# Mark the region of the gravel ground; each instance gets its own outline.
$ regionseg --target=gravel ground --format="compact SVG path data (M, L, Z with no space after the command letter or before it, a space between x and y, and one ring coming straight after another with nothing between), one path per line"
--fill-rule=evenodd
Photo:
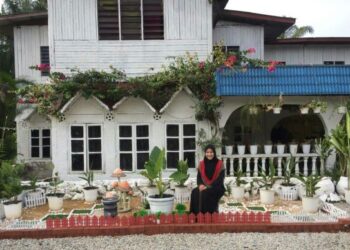
M256 250L263 249L267 249L271 250L280 249L286 250L291 249L305 249L309 250L314 249L320 250L325 249L350 249L350 233L344 233L331 234L327 233L298 233L294 234L276 233L271 234L251 233L231 234L227 232L222 234L179 234L157 235L151 236L137 235L118 237L74 238L34 240L25 239L19 240L0 240L0 249L9 250L14 250L18 249L22 250L29 249L37 250L42 249L55 249L59 250L72 249L94 249L139 249L146 250L150 249L154 250L159 249L174 249L178 250L185 249L198 249L202 250L209 249L252 249Z

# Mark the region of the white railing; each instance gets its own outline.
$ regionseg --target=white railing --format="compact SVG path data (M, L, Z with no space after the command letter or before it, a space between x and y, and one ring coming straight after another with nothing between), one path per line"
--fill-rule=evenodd
M47 204L46 203L46 196L44 191L42 190L38 190L37 192L27 193L25 197L25 205L27 208L31 208L43 205Z
M234 176L234 169L237 169L236 164L238 164L238 169L246 173L246 176L249 177L253 176L255 177L259 175L259 167L261 167L261 171L265 173L269 166L271 160L277 163L277 176L282 176L283 164L281 163L291 158L291 154L254 154L256 155L248 154L241 155L237 154L231 155L223 155L220 157L223 161L224 165L229 167L229 172L231 176ZM301 174L305 176L309 176L309 161L311 164L311 174L316 176L317 172L317 162L320 162L321 160L318 154L313 153L305 154L301 153L297 153L292 155L295 159L296 163L295 168L295 175L299 175ZM320 164L320 170L321 174L324 173L324 164ZM301 167L303 168L303 173L300 172ZM242 167L245 166L245 169Z

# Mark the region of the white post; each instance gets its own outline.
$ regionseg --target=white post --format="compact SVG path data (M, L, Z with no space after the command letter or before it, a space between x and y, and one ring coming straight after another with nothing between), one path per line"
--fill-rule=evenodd
M243 171L243 166L242 168L243 162L242 164L243 158L239 158L239 171Z
M295 175L299 176L300 172L299 167L299 159L301 158L297 157L295 159L296 162L295 167Z
M266 173L266 159L264 156L262 159L262 171L265 175Z
M308 164L307 166L308 161L308 157L306 156L303 157L304 161L304 176L308 176Z
M281 177L282 175L282 160L283 158L282 157L278 157L278 176Z
M312 157L312 175L316 175L316 163L317 157L313 156L315 157Z
M233 176L234 176L234 158L230 158L230 175Z
M257 157L255 158L254 159L254 171L253 176L256 177L258 176L258 162L259 158Z
M249 177L251 176L250 166L250 162L251 158L246 158L246 176Z

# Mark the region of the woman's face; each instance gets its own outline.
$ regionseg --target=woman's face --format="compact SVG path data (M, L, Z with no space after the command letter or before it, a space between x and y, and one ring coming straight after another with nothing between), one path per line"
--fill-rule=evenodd
M214 158L214 154L213 150L209 148L209 149L206 150L205 155L208 160L212 160Z

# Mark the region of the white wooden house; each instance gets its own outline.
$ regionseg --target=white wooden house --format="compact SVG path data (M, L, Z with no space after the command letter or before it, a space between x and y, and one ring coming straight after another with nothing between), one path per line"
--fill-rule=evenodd
M48 0L48 12L0 16L0 31L9 34L14 40L16 78L24 78L44 84L48 77L38 71L29 70L29 66L48 62L52 70L67 73L74 67L84 70L94 68L98 70L108 70L110 65L124 71L130 76L151 74L169 62L169 58L190 53L197 53L200 59L204 59L210 54L215 43L222 41L227 51L242 50L255 47L256 53L250 56L262 59L283 61L288 66L350 64L350 38L309 38L276 40L279 35L296 22L294 18L279 17L224 9L228 0L216 0L213 4L206 0ZM209 123L196 121L194 106L196 101L188 89L182 89L174 95L162 109L160 116L156 114L154 108L144 100L135 98L124 98L111 109L97 98L85 99L78 94L61 109L61 119L39 116L32 108L22 111L17 118L18 160L27 162L44 161L54 163L56 169L64 179L76 179L84 170L91 169L101 174L99 178L108 179L115 168L120 167L129 172L132 178L142 166L153 146L166 147L168 161L167 172L172 172L178 159L188 159L194 174L194 168L202 156L202 152L196 144L199 129L203 129L209 133ZM285 103L294 107L278 116L263 116L263 131L258 134L250 134L247 142L242 139L243 131L237 130L237 124L228 120L239 121L238 110L248 102L261 103L273 102L276 98L274 94L257 97L258 94L223 94L224 104L221 109L220 127L222 134L229 133L230 144L253 143L252 138L261 144L270 139L273 128L284 119L296 115L295 108L315 98L322 98L328 102L327 112L316 117L327 135L340 121L342 116L333 111L341 98L345 100L350 92L332 94L288 95Z

